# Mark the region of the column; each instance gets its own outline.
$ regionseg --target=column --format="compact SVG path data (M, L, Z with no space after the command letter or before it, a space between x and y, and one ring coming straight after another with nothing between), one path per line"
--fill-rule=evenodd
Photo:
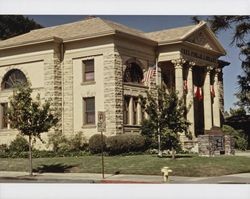
M180 58L180 59L173 60L171 61L174 65L175 69L175 89L178 93L179 98L180 97L183 96L183 65L185 62L185 60Z
M212 103L211 98L210 81L210 72L212 68L211 67L207 67L207 71L206 73L204 85L203 89L204 95L204 102L203 100L204 106L204 116L205 130L210 130L212 127L213 126L212 121Z
M220 108L219 91L219 87L218 74L220 71L220 69L216 69L216 71L214 79L214 90L215 94L213 106L213 122L214 126L221 127L220 112Z
M140 125L142 120L142 111L141 107L140 98L138 99L137 108L136 106L137 110L137 125Z
M129 105L129 125L133 125L134 114L133 107L133 98L134 97L130 96Z
M187 78L187 82L188 92L186 98L186 105L189 109L187 114L187 118L190 123L189 130L190 130L192 134L192 137L194 140L195 136L195 128L194 121L195 123L194 114L194 105L193 88L193 68L195 64L194 62L189 62L188 74Z

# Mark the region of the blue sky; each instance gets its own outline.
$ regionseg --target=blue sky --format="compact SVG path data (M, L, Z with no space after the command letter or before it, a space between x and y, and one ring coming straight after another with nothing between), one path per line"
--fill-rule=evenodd
M230 65L224 68L224 94L225 110L227 110L231 107L234 107L233 103L237 100L234 94L236 93L238 87L237 84L237 77L241 72L241 63L238 57L240 51L235 47L230 45L232 37L232 32L228 31L221 31L217 36L219 40L228 53L225 57L220 58L231 63ZM160 16L143 16L121 15L117 16L111 15L107 15L103 16L98 16L107 19L147 32L176 27L188 25L192 24L191 16L166 16L168 15ZM85 18L87 16L71 15L29 15L28 17L33 19L37 22L46 27L77 21Z

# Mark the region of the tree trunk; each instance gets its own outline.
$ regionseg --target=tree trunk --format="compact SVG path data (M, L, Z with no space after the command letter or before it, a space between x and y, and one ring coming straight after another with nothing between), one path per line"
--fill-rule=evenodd
M29 175L32 176L33 175L32 170L32 137L33 136L29 135Z
M175 150L173 146L171 150L172 150L172 159L175 159Z

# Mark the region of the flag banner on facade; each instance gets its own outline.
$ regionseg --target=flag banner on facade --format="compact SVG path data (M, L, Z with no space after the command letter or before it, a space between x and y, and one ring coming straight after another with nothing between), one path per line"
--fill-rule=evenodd
M194 90L194 91L196 99L200 100L199 101L203 99L202 88L200 87L196 87L195 85Z
M188 93L188 89L187 80L184 80L183 85L183 89L185 93Z
M210 87L211 95L214 99L215 96L214 85L211 85Z
M156 67L155 66L153 67L149 67L147 71L144 73L144 77L142 81L145 85L149 85L150 81L150 80L154 75L155 77L156 71Z

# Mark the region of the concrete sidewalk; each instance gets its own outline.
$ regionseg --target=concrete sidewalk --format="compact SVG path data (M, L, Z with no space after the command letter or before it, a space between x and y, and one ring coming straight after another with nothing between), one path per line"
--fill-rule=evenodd
M103 180L101 174L83 173L34 173L33 177L28 176L28 172L10 172L0 171L0 182L3 183L23 182L28 183L32 183L36 182L41 183L147 183L160 184L164 182L162 176L148 175L127 175L121 174L117 175L105 174L105 178ZM244 173L240 174L229 175L216 177L192 177L170 176L169 183L174 184L184 183L185 184L250 184L250 173Z

